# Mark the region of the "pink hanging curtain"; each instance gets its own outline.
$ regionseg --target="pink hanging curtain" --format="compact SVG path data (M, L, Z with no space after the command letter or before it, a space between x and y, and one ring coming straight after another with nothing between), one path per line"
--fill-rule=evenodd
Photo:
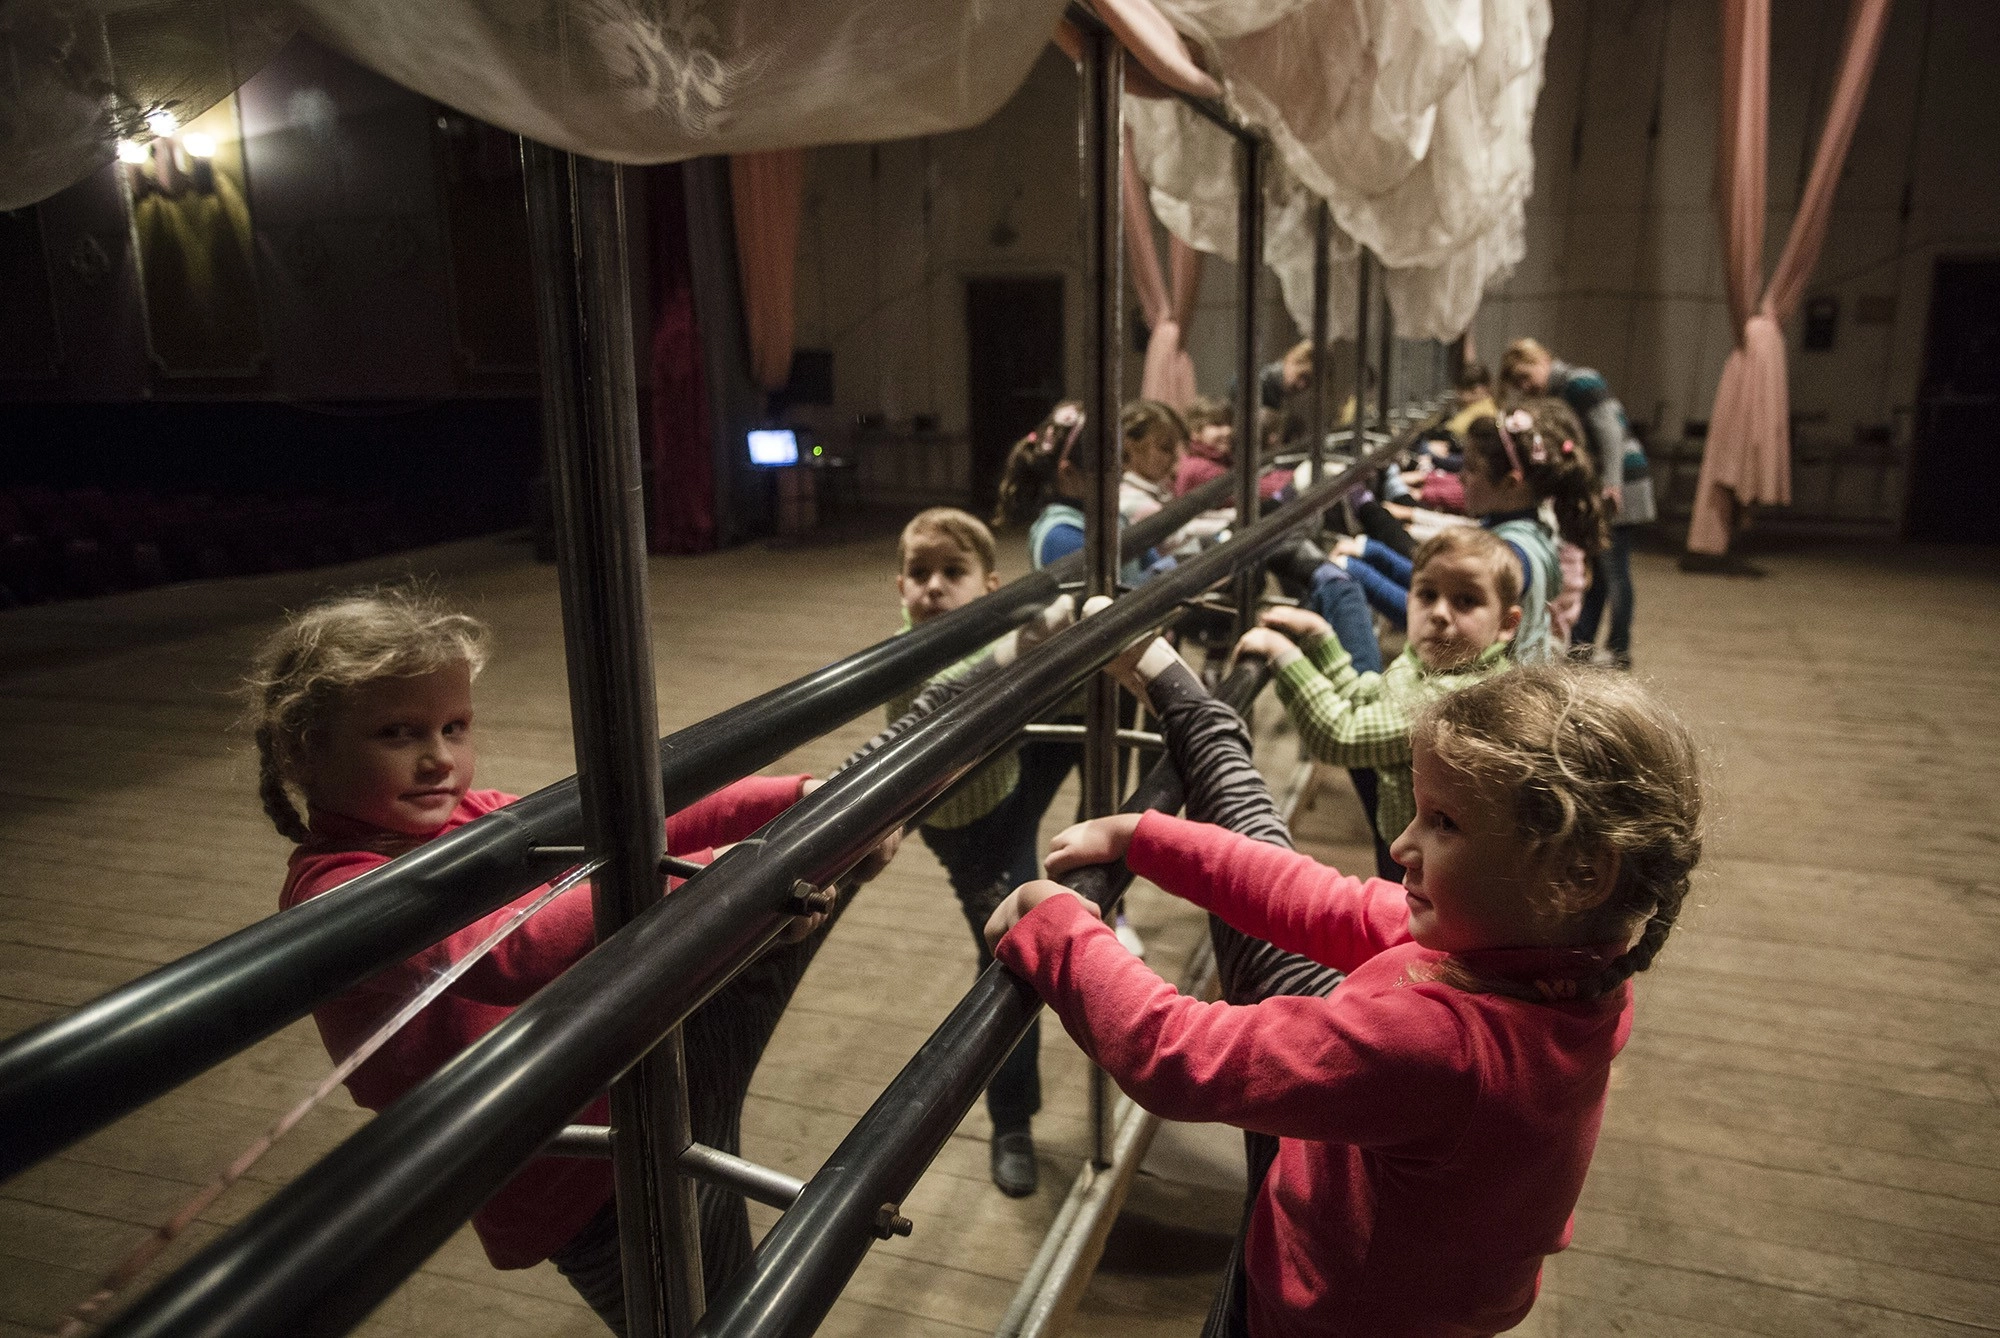
M795 267L803 189L803 151L788 149L732 155L730 162L731 193L741 287L753 374L765 391L776 391L788 382L793 350L795 323Z
M1688 540L1689 551L1713 555L1726 554L1740 509L1756 503L1785 504L1790 500L1789 401L1786 352L1781 324L1797 308L1823 243L1836 187L1879 52L1891 0L1852 0L1841 64L1809 180L1769 286L1759 294L1765 213L1771 0L1722 0L1723 92L1719 154L1722 229L1728 297L1738 340L1726 363L1715 398Z
M1198 295L1203 256L1176 237L1171 239L1170 261L1171 291L1162 272L1152 230L1152 216L1144 185L1136 172L1129 127L1121 166L1123 182L1122 198L1129 269L1150 332L1140 390L1141 397L1158 400L1178 409L1185 408L1197 395L1193 363L1184 346L1184 334Z

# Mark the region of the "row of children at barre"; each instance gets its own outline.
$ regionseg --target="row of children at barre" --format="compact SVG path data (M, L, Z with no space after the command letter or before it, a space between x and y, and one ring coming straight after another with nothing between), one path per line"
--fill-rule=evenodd
M1616 399L1595 370L1563 363L1530 338L1510 344L1502 364L1508 407L1496 406L1491 376L1482 364L1468 363L1459 374L1454 403L1435 415L1417 437L1422 448L1408 467L1383 470L1353 509L1361 532L1335 544L1330 568L1287 571L1301 595L1323 580L1351 578L1370 607L1401 631L1410 563L1418 543L1453 525L1482 524L1503 533L1523 567L1524 623L1515 655L1531 662L1551 650L1593 660L1601 622L1610 613L1605 648L1612 663L1629 669L1633 595L1628 558L1633 530L1656 517L1644 452ZM1199 397L1182 412L1155 401L1135 400L1120 415L1123 463L1117 498L1121 525L1129 525L1232 468L1235 415L1228 404ZM1085 482L1077 446L1085 422L1081 404L1065 400L1009 454L993 523L1029 527L1029 553L1037 568L1082 547ZM1266 455L1299 442L1304 430L1295 406L1311 377L1310 346L1300 345L1268 369L1257 421L1260 448ZM1127 561L1120 577L1129 586L1225 534L1233 513L1220 510L1188 524L1155 549ZM1258 484L1264 506L1274 505L1305 481L1308 465L1265 470ZM1348 646L1361 669L1374 668L1380 655L1357 636ZM1341 416L1350 425L1356 408L1350 399Z
M1080 821L1039 851L1037 826L1078 754L1073 743L1033 740L994 756L924 817L919 834L941 862L980 947L1033 984L1080 1046L1141 1104L1171 1118L1228 1122L1247 1130L1253 1201L1211 1329L1216 1334L1474 1335L1511 1328L1534 1303L1542 1259L1564 1247L1602 1114L1609 1069L1631 1026L1631 975L1649 966L1675 924L1699 854L1703 787L1687 731L1631 677L1562 663L1551 613L1563 588L1554 535L1601 546L1603 519L1572 420L1534 402L1467 422L1462 473L1475 524L1446 524L1414 547L1402 576L1404 650L1385 667L1358 573L1372 550L1293 552L1288 576L1299 602L1272 605L1234 653L1266 659L1309 752L1373 776L1386 879L1346 876L1297 853L1250 756L1247 730L1164 638L1141 637L1110 669L1156 717L1188 794L1186 819L1155 813ZM266 642L250 678L264 809L296 846L279 901L291 907L513 801L509 793L475 789L474 683L488 655L485 628L430 595L394 587L339 597L296 614ZM587 886L563 893L460 978L351 1075L355 1101L379 1111L486 1033L594 945ZM750 1076L795 987L856 890L896 852L894 835L842 882L831 913L802 919L684 1024L695 1138L733 1153ZM473 1219L496 1268L552 1261L612 1330L623 1333L623 1285L609 1165L542 1157L514 1176ZM1179 996L1087 904L1050 877L1121 858L1139 875L1207 910L1223 990L1218 1004ZM900 537L896 588L911 627L963 606L999 586L993 533L970 514L941 508L916 517ZM1030 556L1041 566L1080 544L1079 410L1063 405L1017 450L1001 509L1028 524ZM466 957L535 892L317 1009L328 1052L344 1058L439 971ZM740 780L667 819L668 850L702 863L817 788L797 775ZM1074 615L1067 598L893 707L865 756L1059 633ZM1010 1193L1033 1192L1037 1054L1031 1033L988 1090L994 1180ZM1188 434L1171 410L1140 405L1122 416L1134 517L1170 490ZM748 1260L752 1242L741 1198L701 1185L703 1267L711 1292ZM1215 536L1197 528L1140 561L1134 579ZM601 1099L579 1119L605 1122Z

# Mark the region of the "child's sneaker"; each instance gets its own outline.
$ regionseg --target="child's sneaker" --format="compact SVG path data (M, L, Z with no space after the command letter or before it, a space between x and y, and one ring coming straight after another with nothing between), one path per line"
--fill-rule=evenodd
M1038 1187L1038 1164L1035 1147L1029 1128L1024 1127L1004 1132L995 1132L990 1145L990 1174L994 1184L1007 1196L1019 1198L1034 1194Z

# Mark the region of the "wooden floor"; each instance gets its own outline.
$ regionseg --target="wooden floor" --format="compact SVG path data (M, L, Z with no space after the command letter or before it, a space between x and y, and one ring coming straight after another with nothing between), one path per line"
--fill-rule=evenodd
M2000 1327L2000 873L2000 564L1991 552L1855 550L1783 553L1762 582L1683 576L1661 557L1639 560L1641 666L1699 725L1714 763L1717 820L1695 910L1642 987L1635 1037L1615 1071L1612 1106L1569 1252L1553 1261L1524 1335L1885 1335L1989 1332ZM493 539L343 571L226 582L0 615L0 1035L31 1025L271 911L287 849L256 808L253 758L229 691L250 647L282 606L413 563L496 625L499 651L479 689L480 783L524 792L572 771L554 579L515 542ZM116 1262L325 1071L317 1036L305 1023L0 1188L0 1336L45 1332ZM933 860L914 842L855 908L811 971L758 1076L746 1117L747 1154L808 1175L970 981L973 947ZM748 550L653 565L663 724L682 725L877 639L895 628L890 544L873 541L801 551ZM983 1111L973 1113L905 1207L917 1232L876 1249L824 1331L873 1335L990 1333L1059 1202L1086 1143L1080 1059L1055 1031L1044 1040L1043 1192L1006 1200L986 1182ZM1231 1131L1169 1126L1138 1184L1076 1330L1096 1334L1193 1334L1234 1221L1240 1175ZM367 1323L371 1335L590 1335L602 1332L550 1268L496 1274L463 1232ZM340 1093L199 1220L168 1265L235 1220L366 1119ZM1362 833L1342 781L1326 782L1296 826L1315 850L1351 863ZM1200 932L1187 908L1141 888L1132 914L1169 975ZM789 762L822 773L874 728L872 719L837 729ZM1290 738L1267 702L1259 718L1273 774L1288 767Z

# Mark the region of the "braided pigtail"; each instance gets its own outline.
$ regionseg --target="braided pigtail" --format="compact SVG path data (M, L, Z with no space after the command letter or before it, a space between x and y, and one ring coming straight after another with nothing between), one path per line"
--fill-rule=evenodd
M283 771L277 753L274 731L270 725L261 725L254 731L259 755L259 795L264 809L279 833L296 844L303 844L309 835L307 825L297 810L285 782Z
M328 599L294 614L262 644L242 688L258 752L258 793L263 809L280 833L297 844L309 837L309 826L293 799L294 787L310 795L309 745L326 723L329 712L349 690L376 679L420 676L463 662L475 678L485 662L490 634L478 620L449 608L436 596L415 585L403 584L366 589Z
M1584 921L1573 941L1629 944L1594 976L1577 982L1580 993L1602 994L1650 967L1680 918L1702 850L1703 785L1698 750L1678 719L1625 673L1559 664L1522 667L1449 695L1425 709L1414 727L1412 742L1458 773L1509 795L1518 835L1542 866L1564 871L1535 912L1547 919ZM1609 890L1594 882L1601 873L1615 869Z
M1637 941L1625 952L1614 958L1604 971L1588 983L1587 993L1600 995L1608 993L1633 975L1649 968L1654 958L1665 943L1673 927L1678 911L1671 915L1657 910L1647 920Z
M1595 463L1587 447L1587 437L1573 410L1559 398L1545 397L1531 401L1527 406L1547 451L1549 468L1536 490L1551 500L1560 536L1592 556L1609 547L1608 518L1603 501Z

